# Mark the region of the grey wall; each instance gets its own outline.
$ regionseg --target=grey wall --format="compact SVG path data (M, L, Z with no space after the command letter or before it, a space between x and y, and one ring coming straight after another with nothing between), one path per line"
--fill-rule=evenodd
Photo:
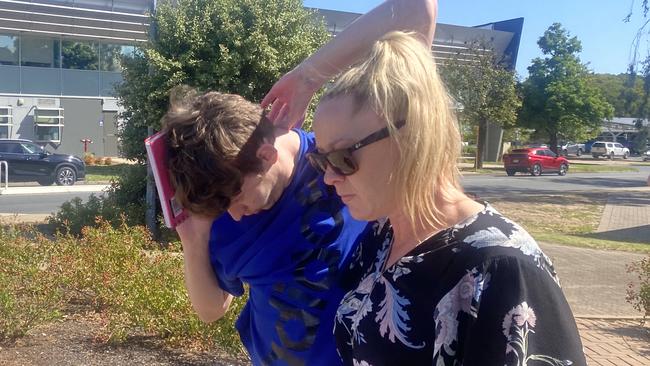
M63 136L61 145L57 150L79 156L83 156L83 145L80 140L86 138L92 139L93 143L88 145L88 152L93 153L97 156L103 156L103 127L99 124L102 120L102 107L100 99L85 99L61 98L61 105L64 109L65 117L65 126L62 135Z

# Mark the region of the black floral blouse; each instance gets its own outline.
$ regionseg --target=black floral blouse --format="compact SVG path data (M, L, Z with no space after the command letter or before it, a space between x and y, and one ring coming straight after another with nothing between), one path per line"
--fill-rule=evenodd
M534 240L523 228L499 214L488 203L483 211L454 226L440 232L415 248L390 267L384 268L392 241L392 229L389 222L377 222L373 236L362 244L361 260L352 270L363 271L361 284L345 296L337 311L334 331L340 356L346 365L363 366L396 365L500 365L586 365L585 358L575 321L550 261L542 252Z

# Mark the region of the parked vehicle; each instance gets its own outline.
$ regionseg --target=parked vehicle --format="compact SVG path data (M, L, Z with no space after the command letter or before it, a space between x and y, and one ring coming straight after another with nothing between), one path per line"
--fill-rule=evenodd
M581 144L572 142L567 142L557 147L559 152L561 152L563 156L573 155L580 156L586 151L585 144Z
M593 158L599 158L600 156L604 156L609 158L613 160L616 156L622 157L625 159L629 158L630 153L629 149L625 147L620 143L614 142L598 141L593 144L591 148L591 153Z
M645 153L643 156L643 161L650 161L650 147Z
M42 185L50 185L54 183L58 185L73 185L76 181L85 179L85 164L82 159L74 156L62 154L55 154L47 151L40 146L29 140L19 139L0 139L0 161L6 161L8 165L8 172L9 182L26 181L36 181ZM4 175L0 179L4 179Z
M512 152L503 156L504 167L508 176L512 176L519 172L529 173L534 176L538 176L543 173L552 172L563 176L567 174L569 167L569 163L567 159L556 154L547 148L525 148L512 150Z

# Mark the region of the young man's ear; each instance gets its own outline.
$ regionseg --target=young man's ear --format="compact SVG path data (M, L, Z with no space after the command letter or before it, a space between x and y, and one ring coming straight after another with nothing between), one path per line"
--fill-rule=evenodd
M264 170L268 170L271 166L277 162L278 158L278 152L274 145L269 143L265 142L257 149L256 157L261 160L263 164Z

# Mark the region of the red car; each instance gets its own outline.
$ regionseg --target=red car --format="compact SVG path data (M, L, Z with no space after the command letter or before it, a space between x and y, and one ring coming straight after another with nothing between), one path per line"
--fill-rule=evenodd
M508 176L513 176L517 172L522 172L529 173L535 177L547 172L553 172L562 176L566 175L569 167L569 163L567 159L556 154L547 148L525 148L512 150L512 152L503 156L504 167Z

